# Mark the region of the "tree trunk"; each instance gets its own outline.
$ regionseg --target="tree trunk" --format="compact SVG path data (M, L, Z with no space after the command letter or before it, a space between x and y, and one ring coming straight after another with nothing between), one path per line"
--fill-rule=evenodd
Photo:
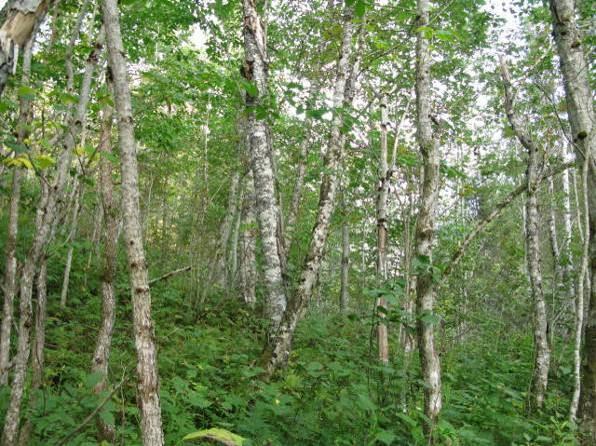
M114 198L114 190L112 176L112 163L108 158L112 151L111 139L113 116L113 108L107 103L103 108L100 139L98 151L100 156L99 175L99 193L101 201L101 205L104 210L105 225L102 233L103 255L103 272L101 278L102 306L102 316L101 327L97 339L91 367L92 373L98 373L102 376L93 389L95 394L100 394L106 391L108 387L108 368L115 317L116 300L114 282L117 261L118 217L119 210ZM106 441L112 443L115 437L115 428L98 416L97 420L98 434L98 442ZM108 90L112 91L110 76L108 72L107 77Z
M8 224L5 253L6 257L6 265L3 290L4 294L3 314L0 332L0 385L6 385L8 381L8 368L10 361L10 343L12 327L14 301L17 293L17 261L16 254L18 230L18 225L22 172L16 166L13 170L12 190L9 209ZM31 103L26 97L20 97L19 123L17 134L18 142L22 143L30 134L29 126L32 118ZM29 82L31 68L32 48L32 39L25 46L22 76L22 85L27 86Z
M37 300L35 316L35 336L31 352L32 356L31 361L32 369L32 373L29 402L29 408L33 413L37 405L38 394L43 385L45 334L45 329L47 301L47 259L42 257L37 279ZM33 426L30 414L22 428L19 437L19 446L28 446Z
M235 218L237 213L238 195L240 180L240 172L236 169L232 174L228 198L228 203L225 216L221 226L220 236L217 268L218 272L218 283L222 288L226 288L226 280L228 276L228 267L230 239L234 226Z
M580 166L588 162L587 182L589 191L596 191L596 119L593 106L592 93L588 77L589 69L586 59L581 33L576 20L575 2L571 0L550 0L553 23L553 33L559 55L566 96L568 117L577 159ZM590 239L591 289L588 298L584 340L586 358L582 376L582 389L580 401L580 414L582 430L586 432L586 444L596 442L596 194L592 192L589 196L589 219L590 231L584 235Z
M330 220L334 209L339 176L338 172L340 167L345 139L344 130L344 113L340 109L347 109L351 107L354 93L354 81L352 74L358 71L350 63L352 48L352 40L354 25L352 21L353 11L349 5L344 8L343 33L340 58L338 63L333 98L334 115L328 149L325 155L324 164L324 171L320 186L320 192L317 217L312 233L310 245L304 263L296 292L283 316L279 329L270 336L262 360L267 376L272 375L275 370L286 365L291 351L293 335L298 322L301 318L306 306L310 299L317 280L324 252L324 247L328 236Z
M350 259L349 227L348 222L344 221L342 224L342 245L341 268L341 277L340 300L340 312L346 312L347 310L349 299L349 281Z
M432 444L435 440L434 430L442 405L441 375L440 360L435 346L433 317L435 300L432 267L432 256L434 237L435 214L440 184L439 161L439 142L433 134L431 119L431 80L430 75L431 57L429 45L429 39L425 37L424 32L419 31L417 36L416 55L416 97L417 119L417 137L423 160L423 180L415 238L415 253L419 266L416 281L416 308L418 343L422 373L424 382L424 410L427 420L424 427L429 443ZM429 23L429 0L417 0L417 27L427 27Z
M108 53L108 60L114 83L114 97L116 106L121 159L122 197L122 210L124 222L124 231L130 274L130 284L132 293L133 319L137 355L138 395L141 417L141 432L144 446L160 446L164 444L159 395L159 385L157 365L157 354L153 323L151 316L151 298L142 235L142 228L140 218L138 180L138 171L132 109L125 56L120 29L119 12L116 0L103 0L102 6Z
M582 389L581 358L582 339L584 324L584 295L588 295L589 290L585 289L586 280L589 274L588 265L590 253L590 241L587 237L583 243L580 271L577 284L577 290L575 306L574 347L573 363L574 379L574 387L570 405L569 419L572 423L576 423ZM588 191L588 164L584 162L582 176L582 180L583 199L585 207L583 226L587 235L589 232L589 227L590 223L588 209L589 204Z
M57 162L55 178L50 187L42 196L38 205L35 235L21 274L20 293L20 316L18 330L17 352L14 361L15 371L12 384L10 401L5 419L2 441L2 446L11 446L16 442L17 437L21 405L30 350L31 305L33 282L37 266L49 243L53 225L63 198L65 185L68 177L72 154L79 135L84 125L94 69L98 61L101 44L97 43L87 61L76 111L69 120L69 124L62 137L60 143L62 150Z
M254 85L257 90L254 95L246 92L246 105L248 113L247 129L256 200L257 218L265 263L264 277L267 290L267 306L271 323L270 329L273 334L277 329L287 305L285 285L282 273L283 260L279 248L279 228L280 214L275 187L274 168L272 161L272 149L269 143L269 130L267 120L257 116L255 108L263 105L263 99L267 97L268 87L268 65L266 39L261 18L258 13L255 0L243 0L244 14L243 28L245 55L243 74L247 81Z
M66 262L63 275L63 281L61 293L60 304L61 308L65 308L66 304L70 280L70 275L74 250L74 241L76 234L78 224L78 220L80 208L80 200L83 193L83 185L78 178L75 178L73 188L75 189L74 194L74 199L72 205L71 228L67 238L67 243L69 243L69 247L67 253Z
M0 98L3 92L10 75L15 73L18 60L18 50L26 45L32 38L39 27L38 25L43 21L47 12L49 0L13 0L7 8L5 18L0 29Z
M533 407L540 410L543 406L548 382L548 375L550 363L550 347L548 341L548 325L540 261L540 224L537 193L541 175L540 170L540 152L528 133L522 121L515 113L513 107L513 93L511 89L511 80L505 60L501 58L501 71L505 92L505 109L508 120L517 138L528 153L528 162L526 176L528 186L526 202L526 232L527 262L534 308L534 331L535 353L534 372L532 382Z
M256 260L255 255L256 243L255 239L256 225L254 211L255 206L254 187L254 181L252 177L252 171L249 171L245 180L245 189L241 217L240 256L240 276L241 292L245 303L252 307L256 302L256 293L255 289L256 281Z
M388 123L387 106L385 95L382 97L380 108L381 115L380 130L380 151L378 171L377 210L377 257L376 261L377 279L382 287L388 278L387 269L386 247L387 243L387 208L388 164L387 127ZM384 364L388 364L389 360L388 329L384 321L387 308L387 304L385 298L379 298L377 302L379 322L377 328L377 336L379 360Z

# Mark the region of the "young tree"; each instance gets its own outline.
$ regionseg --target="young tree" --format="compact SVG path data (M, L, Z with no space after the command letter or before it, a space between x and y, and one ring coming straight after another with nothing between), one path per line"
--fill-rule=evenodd
M140 217L137 160L130 90L128 82L127 65L122 40L117 0L102 0L103 21L105 29L109 65L113 78L115 107L117 112L118 136L121 160L122 196L122 209L124 225L124 239L128 260L133 309L133 319L137 357L138 397L141 415L141 433L144 446L162 446L164 442L159 394L159 383L157 365L157 353L153 323L151 316L151 297L142 234L142 227Z
M579 167L588 164L587 180L588 190L596 191L596 119L593 103L593 98L588 76L589 70L583 43L583 37L577 22L576 2L572 0L549 0L553 23L553 33L560 61L560 67L564 82L568 117L571 128L571 138ZM584 340L586 357L582 375L580 413L582 429L586 432L587 443L596 441L596 194L592 193L589 196L589 207L590 231L584 235L590 239L591 290L587 298L587 308Z
M527 131L521 119L514 111L513 95L510 75L504 58L501 58L501 71L505 92L505 111L509 122L517 138L528 153L527 177L526 216L526 239L528 270L534 307L534 330L535 354L534 373L532 381L532 388L533 408L538 409L543 408L548 381L548 375L550 363L550 348L548 340L548 324L544 294L542 282L540 243L540 220L537 193L541 174L540 151Z
M416 308L418 343L424 386L424 412L426 416L425 431L430 444L435 442L435 428L442 405L441 372L440 362L435 342L434 324L432 320L435 298L432 265L432 257L434 238L435 214L437 205L440 183L439 163L440 159L438 137L433 133L431 102L432 98L431 81L431 59L430 42L424 31L429 24L430 1L426 0L417 0L417 25L418 31L416 49L416 116L417 138L423 161L423 180L415 236L415 254L419 269L416 273Z

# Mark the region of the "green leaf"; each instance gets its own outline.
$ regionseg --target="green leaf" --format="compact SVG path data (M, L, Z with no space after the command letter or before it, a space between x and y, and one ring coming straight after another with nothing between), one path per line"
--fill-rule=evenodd
M375 444L376 442L380 442L386 445L391 445L396 438L397 438L395 434L389 431L384 430L379 432L375 435L374 440L369 444Z
M19 87L17 91L18 96L23 99L27 100L31 100L35 98L36 94L36 90L28 86L22 85L24 86Z
M114 426L115 422L115 418L112 412L103 410L99 414L100 419L107 425L110 426Z
M213 443L218 443L225 446L241 446L244 444L245 438L244 438L225 429L221 428L210 428L212 429L201 430L187 435L183 437L183 441L209 441Z
M39 169L46 169L55 165L56 161L52 157L48 155L43 154L38 156L35 159L35 163Z

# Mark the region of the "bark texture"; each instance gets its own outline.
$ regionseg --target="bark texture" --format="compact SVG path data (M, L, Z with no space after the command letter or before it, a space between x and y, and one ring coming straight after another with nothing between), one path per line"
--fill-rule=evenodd
M256 292L255 290L257 273L255 252L256 248L256 224L254 212L255 208L254 183L251 170L246 177L245 189L241 217L240 254L240 285L243 298L246 304L253 307L256 302Z
M115 103L117 115L119 143L121 159L122 197L122 210L124 225L124 235L129 267L133 312L133 321L137 356L138 398L141 415L141 435L144 446L160 446L164 445L159 394L159 386L154 328L151 316L151 296L144 250L140 214L138 182L138 172L131 97L128 80L127 67L120 28L119 12L116 0L104 0L102 4L103 20L105 28L109 65L113 78Z
M541 175L540 152L538 148L527 131L521 119L514 111L513 96L509 72L505 61L501 58L501 71L505 92L505 111L509 122L518 140L526 150L528 155L526 179L528 185L525 209L526 209L526 239L528 271L530 279L531 291L534 308L534 339L535 347L534 372L532 382L532 404L535 409L543 408L548 382L548 375L550 363L550 347L548 341L548 325L546 307L542 282L540 243L540 219L537 194L539 181Z
M431 80L430 76L431 56L428 39L423 32L418 32L416 50L416 86L417 138L423 160L423 180L415 238L415 256L422 267L416 272L416 307L418 343L422 373L424 382L424 409L427 420L425 424L425 431L430 445L435 442L434 430L442 405L441 372L439 356L435 346L434 327L432 320L435 299L432 269L432 255L434 238L435 214L440 186L439 167L439 144L433 133L431 121ZM417 27L426 27L429 23L429 0L417 0Z
M349 301L349 281L350 257L349 224L344 221L342 225L342 245L341 268L341 276L340 299L340 311L345 312L347 309Z
M587 180L588 190L592 191L596 190L596 133L595 129L596 123L591 89L588 76L589 70L581 34L577 21L576 1L570 0L550 0L553 23L553 33L558 52L566 96L568 118L571 126L572 140L578 164L588 163ZM585 444L593 444L596 440L596 265L596 192L589 193L589 233L585 232L585 237L589 237L590 249L590 267L591 283L590 290L587 294L587 308L584 339L585 359L582 375L582 388L580 402L580 425L585 434Z
M354 93L354 81L352 74L358 71L350 66L354 25L352 20L353 12L351 6L346 6L344 10L341 52L337 67L337 73L334 88L333 101L334 115L328 149L325 155L324 164L325 168L320 187L318 210L315 224L313 228L309 249L304 262L297 289L284 315L278 330L269 338L262 360L266 375L271 375L278 369L286 365L291 351L293 335L297 324L302 316L316 284L324 252L324 247L328 236L330 219L334 209L339 178L338 171L340 167L345 139L343 131L344 121L344 113L341 108L348 109L351 105Z
M99 169L99 181L101 204L104 210L104 226L102 235L103 253L103 269L101 279L102 307L102 318L91 366L91 371L100 374L101 378L94 388L94 393L99 394L106 391L108 387L108 370L115 316L116 298L114 284L117 257L118 221L118 207L114 199L114 190L112 176L112 162L104 154L109 156L112 152L111 138L113 118L113 108L109 105L104 105L102 116L102 124L98 151L101 157ZM104 440L113 442L115 435L114 426L106 423L98 416L97 421L99 443ZM108 87L111 91L110 73L108 71L107 78Z
M37 24L44 20L48 8L49 0L15 0L10 3L7 9L5 18L0 29L0 96L1 96L8 80L9 76L15 72L18 58L18 52L20 48L25 46L38 28Z
M246 105L248 113L246 130L248 135L251 164L253 174L259 230L265 263L264 275L267 292L267 306L271 323L271 332L276 332L287 305L287 299L282 269L284 263L283 254L279 249L282 242L279 231L281 218L276 192L272 149L270 145L269 128L266 119L257 116L255 108L267 106L266 101L268 89L268 65L266 37L262 19L257 11L256 0L243 0L243 30L245 53L245 58L242 70L244 77L256 88L256 92L246 92Z

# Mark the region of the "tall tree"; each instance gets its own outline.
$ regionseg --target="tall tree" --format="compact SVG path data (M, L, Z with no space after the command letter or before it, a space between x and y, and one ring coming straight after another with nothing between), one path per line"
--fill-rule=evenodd
M346 3L343 13L343 30L340 56L338 61L333 96L333 107L334 113L328 147L324 159L325 170L320 184L318 210L310 241L309 249L304 262L296 291L290 302L279 327L269 339L262 360L268 376L287 363L292 346L292 341L297 324L302 317L307 303L311 297L318 278L329 229L330 220L334 209L345 140L345 111L351 107L355 88L355 75L357 71L351 63L357 64L352 59L352 40L354 32L353 8Z
M124 47L122 41L117 0L104 0L102 4L103 20L105 29L109 66L113 77L115 106L117 114L118 136L121 157L122 199L122 209L124 225L124 238L128 260L133 310L133 320L137 357L138 397L141 414L141 433L144 446L162 446L164 442L159 394L159 383L157 365L157 351L153 323L151 316L151 296L143 242L139 203L138 172L134 124Z
M275 177L269 125L261 110L268 107L268 73L267 38L263 19L257 10L257 0L243 0L244 17L243 22L243 30L245 58L241 73L253 87L246 93L247 121L246 126L254 185L257 211L256 215L265 263L264 277L267 290L267 303L272 333L277 330L287 305L287 298L284 280L282 273L283 255L279 248L283 242L280 232L280 212Z
M589 81L589 68L586 58L582 34L577 22L576 0L550 0L550 5L553 23L553 33L560 61L560 66L564 82L568 117L571 128L571 137L578 165L588 164L587 182L589 190L596 191L596 119L593 103L593 97ZM581 423L588 443L596 441L596 194L592 193L589 196L589 207L590 231L584 235L590 239L591 289L587 299L587 310L585 324L584 346L585 350L585 365L583 369L580 410Z
M440 362L435 343L433 315L435 301L432 265L432 257L434 238L435 215L440 185L439 160L439 142L432 128L431 52L429 39L424 30L429 26L429 13L430 5L428 0L417 0L417 23L418 31L416 49L416 118L417 138L423 161L423 180L415 236L415 255L419 268L416 273L416 308L418 343L424 386L424 412L427 418L425 424L425 432L431 444L435 442L435 428L442 405L441 372Z
M526 129L520 117L514 112L514 97L512 89L510 75L504 58L501 58L501 71L505 93L505 111L509 122L516 136L529 155L526 173L528 186L526 200L526 239L528 271L530 279L531 291L534 308L534 331L535 353L534 373L532 381L532 389L533 407L540 410L543 406L547 388L550 362L550 348L548 340L548 324L544 294L540 261L541 257L540 246L540 219L537 193L541 174L540 153L539 149Z

